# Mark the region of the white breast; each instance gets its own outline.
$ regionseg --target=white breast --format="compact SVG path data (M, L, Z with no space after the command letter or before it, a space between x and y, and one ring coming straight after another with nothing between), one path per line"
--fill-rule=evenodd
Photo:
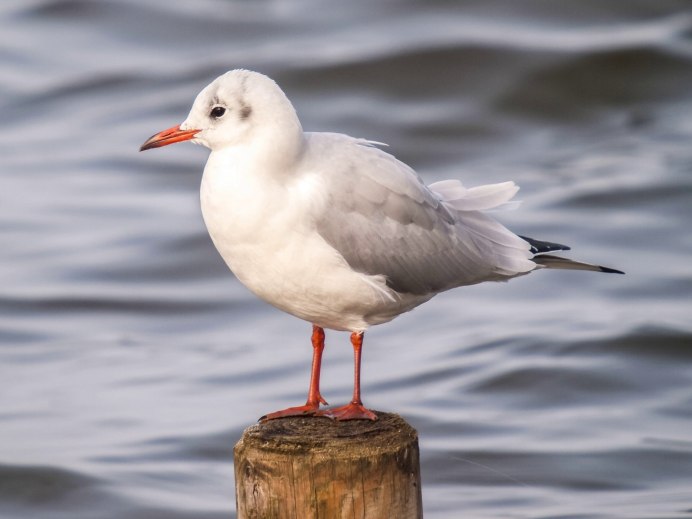
M381 276L368 276L352 271L338 253L319 236L315 229L315 219L327 202L321 194L319 175L304 174L288 182L248 170L238 158L213 152L205 169L201 187L201 206L205 223L216 248L238 279L256 295L271 304L298 317L328 328L344 330L361 330L372 324L389 320L402 311L401 304L390 292Z

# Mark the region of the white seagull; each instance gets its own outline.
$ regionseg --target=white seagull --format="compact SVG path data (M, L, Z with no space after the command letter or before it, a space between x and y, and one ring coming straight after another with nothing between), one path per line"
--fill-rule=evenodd
M199 93L184 123L151 136L141 147L141 151L187 140L211 149L201 183L201 210L212 241L234 275L259 298L284 311L312 323L313 360L307 403L265 415L262 420L301 415L325 416L339 420L378 418L362 404L360 393L360 363L364 332L369 326L385 323L449 289L489 281L504 281L545 267L620 273L615 269L582 263L545 253L569 248L563 245L517 236L484 212L507 203L519 189L512 181L469 188L457 180L446 180L426 186L413 169L377 147L379 143L335 133L305 133L293 106L277 84L263 74L246 70L231 70L216 79ZM354 355L354 390L350 404L320 411L320 404L327 404L319 390L321 358L324 345L324 328L350 332Z

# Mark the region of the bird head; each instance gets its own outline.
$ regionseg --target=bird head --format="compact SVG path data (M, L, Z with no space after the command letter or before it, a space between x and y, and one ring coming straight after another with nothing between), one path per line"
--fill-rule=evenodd
M300 127L293 107L275 82L262 74L246 70L232 70L217 78L199 93L187 117L183 123L153 135L141 146L140 151L189 140L215 151L231 146L245 145L251 143L261 129L282 123L282 118L292 119Z

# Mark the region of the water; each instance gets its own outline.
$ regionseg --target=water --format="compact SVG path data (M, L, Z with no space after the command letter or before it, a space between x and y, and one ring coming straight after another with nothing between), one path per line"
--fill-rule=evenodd
M363 398L370 407L400 413L420 431L425 517L671 518L692 516L692 233L692 13L687 2L658 1L504 2L293 2L10 0L0 6L1 233L0 309L0 518L226 518L234 516L232 447L244 428L266 412L304 401L310 361L309 326L256 300L227 271L207 237L199 212L197 191L206 151L186 144L140 155L136 150L148 135L182 121L195 94L217 75L235 66L255 69L275 77L295 103L306 129L338 131L389 143L392 152L418 169L428 182L457 177L470 185L513 179L521 185L522 208L499 215L512 229L530 236L570 243L575 257L624 269L626 277L568 272L542 272L506 283L455 290L366 335ZM328 333L322 392L331 403L344 403L351 394L351 352L346 333Z

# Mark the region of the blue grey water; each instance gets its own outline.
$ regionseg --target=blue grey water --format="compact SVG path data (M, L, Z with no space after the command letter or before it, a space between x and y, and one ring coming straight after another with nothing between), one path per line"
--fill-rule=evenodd
M232 448L243 430L266 412L305 401L310 362L309 325L258 301L229 273L208 238L199 212L198 187L207 151L185 143L140 155L137 148L148 136L183 120L197 91L226 70L243 66L273 76L294 102L306 129L337 131L388 143L390 151L417 169L427 182L457 177L470 186L513 179L520 185L521 208L497 216L517 233L571 244L573 257L623 269L627 276L574 272L540 272L509 282L454 290L366 334L362 388L367 406L402 414L420 433L424 505L426 518L669 518L692 517L692 12L689 2L590 0L575 2L526 1L406 2L235 1L5 0L0 7L0 234L0 518L139 518L212 519L235 517ZM322 392L332 404L348 401L351 389L351 350L346 333L328 333Z

